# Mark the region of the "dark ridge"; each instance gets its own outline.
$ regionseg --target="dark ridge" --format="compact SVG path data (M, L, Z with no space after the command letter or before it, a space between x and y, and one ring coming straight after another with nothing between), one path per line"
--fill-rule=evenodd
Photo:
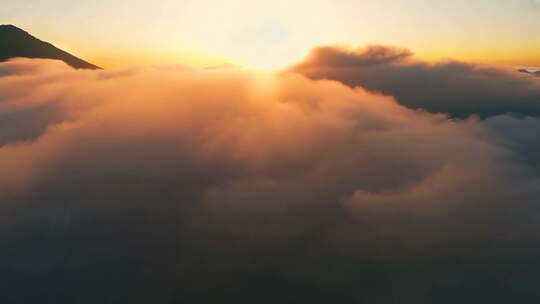
M79 69L101 69L101 68L74 56L60 49L49 43L40 40L34 37L25 31L13 25L0 25L0 61L4 61L11 58L20 57L33 58L54 59L61 60L73 67Z

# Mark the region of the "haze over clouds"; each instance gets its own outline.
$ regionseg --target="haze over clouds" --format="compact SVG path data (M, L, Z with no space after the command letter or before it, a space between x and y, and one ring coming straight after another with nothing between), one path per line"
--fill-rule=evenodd
M512 113L521 115L540 116L540 79L513 70L455 61L428 63L412 58L412 54L409 50L382 46L373 46L353 50L339 47L318 47L302 62L292 67L292 71L300 73L314 79L333 79L350 86L359 86L369 90L395 96L401 104L414 109L424 109L431 112L441 112L457 117L467 117L471 115L477 115L484 118L491 116Z
M333 80L311 80L295 73L265 74L238 69L210 70L170 67L96 71L75 70L58 61L18 59L0 65L0 238L4 248L0 265L5 303L225 303L342 303L432 303L528 303L539 298L538 283L540 166L539 119L504 116L453 121L444 115L412 110L400 105L394 98L345 86ZM474 113L485 117L499 113L527 111L538 113L533 101L539 94L537 83L514 73L460 63L428 64L409 59L409 52L378 47L355 53L326 47L295 68L311 77L337 79L352 85L394 94L402 104L461 116ZM495 101L494 112L484 106ZM406 83L396 87L398 79Z

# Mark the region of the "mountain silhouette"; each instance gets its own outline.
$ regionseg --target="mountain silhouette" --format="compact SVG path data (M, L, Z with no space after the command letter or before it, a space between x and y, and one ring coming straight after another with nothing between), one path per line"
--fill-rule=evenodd
M11 58L18 57L35 58L52 59L61 60L73 67L79 69L100 69L100 67L94 65L72 55L62 50L47 42L41 41L18 27L11 25L0 25L0 62Z

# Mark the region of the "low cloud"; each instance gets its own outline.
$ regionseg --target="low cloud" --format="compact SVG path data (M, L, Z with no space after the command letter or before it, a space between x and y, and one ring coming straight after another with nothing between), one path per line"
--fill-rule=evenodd
M518 72L526 74L533 76L540 77L540 70L536 69L532 70L532 71L526 68L522 68L517 70Z
M445 113L455 117L467 117L471 115L486 117L511 113L523 115L540 116L540 80L515 71L469 63L453 61L434 63L423 62L412 58L410 51L382 46L371 46L364 49L351 50L338 47L322 47L314 49L304 61L293 66L290 70L314 79L327 79L336 80L352 87L361 87L371 91L394 96L402 104L410 108Z
M3 247L1 266L5 297L11 304L50 300L56 303L214 303L218 302L257 303L299 302L324 303L395 303L396 296L404 302L451 303L483 299L492 303L503 303L536 293L538 244L540 179L535 135L540 131L539 119L507 116L452 121L447 116L410 110L389 97L325 80L315 81L294 73L263 74L240 70L199 70L177 67L103 71L77 71L55 61L20 59L0 64L0 128L0 237ZM377 67L408 59L405 50L371 49L367 60L347 55L334 60L339 64Z

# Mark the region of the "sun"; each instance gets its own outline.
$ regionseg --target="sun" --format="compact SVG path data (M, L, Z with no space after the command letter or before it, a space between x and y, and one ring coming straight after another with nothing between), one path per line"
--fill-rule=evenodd
M213 1L211 10L205 1L194 1L184 6L177 25L178 31L177 37L181 39L182 45L193 47L216 56L226 58L232 63L252 68L276 70L286 66L297 60L301 59L313 46L341 41L348 28L337 20L342 20L341 12L333 1L308 1L304 0L294 1L277 0L270 2L258 2L243 0L223 2ZM169 43L170 39L164 37L164 44ZM321 22L325 20L332 20L332 22ZM309 7L309 14L305 11Z

